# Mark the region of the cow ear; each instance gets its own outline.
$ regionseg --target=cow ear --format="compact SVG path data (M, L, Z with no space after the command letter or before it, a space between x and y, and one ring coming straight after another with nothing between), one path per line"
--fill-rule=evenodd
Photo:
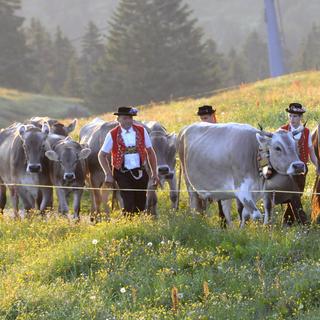
M81 150L79 154L79 160L85 159L90 155L91 151L91 149L89 148L85 148Z
M71 124L68 125L67 128L68 133L71 133L76 127L77 123L77 119L74 119Z
M272 139L272 138L266 135L262 134L258 132L257 134L256 132L256 138L258 142L261 146L264 146L269 145Z
M45 152L45 156L50 160L54 161L58 161L59 159L58 160L58 155L55 151L51 150L49 150Z
M22 138L23 137L26 131L26 126L25 125L21 125L19 128L19 134Z
M169 135L168 134L168 138L170 146L172 146L176 147L177 143L177 135L174 133L173 133Z
M49 124L47 122L44 122L43 126L42 124L42 132L47 135L49 134L50 130Z

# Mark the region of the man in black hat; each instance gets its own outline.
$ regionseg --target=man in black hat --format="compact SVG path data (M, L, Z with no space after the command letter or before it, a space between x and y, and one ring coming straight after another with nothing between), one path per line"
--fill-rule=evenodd
M298 145L299 157L301 161L305 163L306 169L307 169L307 164L310 160L315 166L318 172L319 170L319 164L312 145L312 140L310 130L302 124L303 116L307 109L299 103L295 102L289 104L289 107L285 109L288 113L289 123L280 128L289 131L301 131L300 133L295 135L293 138L297 141ZM294 211L292 207L293 206L292 201L289 202L286 210L284 215L283 224L291 226L295 220L296 221L303 224L307 223L307 217L302 207L301 199L301 195L297 195L298 199L297 200L298 207L297 211L299 216L295 216ZM294 180L297 184L300 191L303 192L304 190L306 180L307 170L304 175L293 176Z
M98 156L100 164L105 174L105 182L108 184L113 184L114 180L117 182L124 205L123 210L125 214L131 214L145 210L146 200L146 191L149 179L145 167L147 161L149 162L153 184L159 184L159 178L157 172L157 159L151 143L150 137L145 128L141 125L134 123L133 117L137 115L137 109L130 107L121 107L113 114L117 116L118 126L111 130L107 135ZM111 155L111 166L109 161ZM140 189L142 191L135 191Z
M199 106L197 114L200 118L201 121L211 123L215 123L217 122L215 114L216 110L211 106L209 105L205 105L200 107Z

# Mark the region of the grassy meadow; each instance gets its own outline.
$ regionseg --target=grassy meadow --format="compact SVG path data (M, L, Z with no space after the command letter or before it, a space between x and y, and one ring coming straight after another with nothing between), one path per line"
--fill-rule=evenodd
M60 218L53 213L45 220L35 216L28 220L14 221L6 214L0 219L0 319L224 319L319 319L320 309L320 230L318 226L283 229L280 224L283 207L277 206L274 210L277 223L271 227L265 227L259 224L249 224L243 231L236 226L224 231L219 226L216 204L212 206L208 218L190 212L185 192L181 194L180 212L172 212L166 190L159 192L159 218L155 220L147 217L136 217L130 220L122 218L119 211L112 212L112 221L91 225L85 217L79 224ZM198 120L195 114L199 105L212 103L217 109L218 122L244 122L255 126L259 123L269 130L274 130L286 121L285 107L292 101L301 101L308 109L305 119L309 128L314 128L319 118L320 84L320 72L310 72L292 75L242 86L238 89L199 99L188 98L168 103L141 107L138 120L157 120L164 124L168 130L178 132L183 126ZM314 169L310 166L304 204L306 210L310 215L310 194L315 176ZM88 213L90 196L86 191L83 206L83 217ZM78 137L80 127L91 119L80 119L74 138ZM114 119L112 114L101 115L104 120Z

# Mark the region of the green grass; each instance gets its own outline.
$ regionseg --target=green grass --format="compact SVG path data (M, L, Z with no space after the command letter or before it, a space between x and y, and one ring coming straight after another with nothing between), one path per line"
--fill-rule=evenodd
M0 220L0 319L243 319L319 319L320 307L320 230L318 226L281 229L282 206L275 206L276 224L272 227L250 224L241 231L236 224L228 230L220 230L216 205L210 207L210 217L202 217L189 211L186 193L181 194L180 212L171 212L167 194L161 190L159 202L159 219L155 220L145 217L137 217L131 220L120 218L120 212L114 211L110 222L104 222L94 226L89 224L85 218L78 224L54 216L45 221L36 216L28 220L12 221L7 215ZM306 104L308 111L309 128L313 128L319 119L318 102L320 98L320 73L312 72L292 75L273 80L268 80L210 97L196 100L189 99L164 105L156 105L142 108L139 119L158 119L171 131L179 131L181 127L196 120L195 112L200 104L209 103L216 105L218 121L247 122L256 126L258 122L271 130L276 129L286 120L284 109L290 101L296 100ZM306 190L311 190L315 176L314 169L310 168ZM83 216L87 214L90 206L89 194L85 192ZM173 310L172 290L175 286L178 292L178 305ZM307 193L304 197L304 208L310 215L310 197ZM111 120L113 115L107 114L102 117ZM81 119L80 126L89 120ZM73 135L78 137L79 129Z
M31 94L8 89L0 88L0 129L8 126L15 121L23 121L33 116L49 116L53 118L62 118L75 117L80 114L85 115L89 114L88 110L82 105L82 101L79 99L75 99L41 95Z
M315 319L319 310L320 276L319 228L308 230L296 227L286 231L276 227L272 229L250 224L244 231L239 229L221 230L216 220L193 216L182 210L178 214L163 211L159 220L154 221L142 217L131 220L121 219L93 226L82 223L76 226L64 220L10 222L2 220L0 246L1 266L0 316L5 319L286 319ZM171 291L174 286L178 289L179 303L176 315L172 309ZM209 289L205 295L203 287L206 281Z

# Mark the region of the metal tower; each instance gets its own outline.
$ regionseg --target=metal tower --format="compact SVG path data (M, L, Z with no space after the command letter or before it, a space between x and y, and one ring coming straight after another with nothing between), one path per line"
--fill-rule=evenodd
M264 0L265 8L265 14L267 27L268 39L269 66L270 72L270 77L275 77L283 75L285 72L283 52L278 23L276 10L274 0Z

